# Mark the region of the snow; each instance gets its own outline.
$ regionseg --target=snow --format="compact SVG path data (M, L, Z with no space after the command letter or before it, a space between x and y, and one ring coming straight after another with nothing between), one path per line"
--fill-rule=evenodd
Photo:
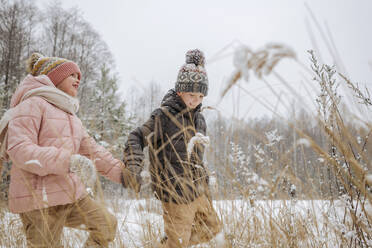
M249 72L248 63L250 59L251 59L253 55L252 51L248 46L242 45L236 48L234 52L233 63L235 67L242 75L243 79L247 82L249 81Z
M285 138L277 133L278 132L277 129L274 129L274 130L266 132L265 134L267 139L268 139L268 144L265 145L269 146L272 146L284 139Z
M37 160L30 160L26 162L25 165L29 165L33 164L38 165L41 169L42 167L41 163Z
M46 189L44 184L44 180L43 182L42 193L44 206L47 207L48 206L47 203L48 201Z
M224 235L224 234L225 233L221 232L217 234L215 238L216 242L216 247L218 248L222 248L226 247L225 244L226 246L226 241Z
M261 48L254 51L249 47L245 45L240 45L236 47L234 53L233 62L235 69L234 74L239 73L247 83L249 79L249 71L252 70L258 77L262 77L262 75L268 75L280 60L284 58L295 58L296 56L294 50L287 46L283 44L275 43L270 43ZM229 81L228 84L232 84L232 81ZM230 77L233 78L233 76Z
M209 185L212 187L216 187L217 183L217 178L214 176L210 176L209 179Z
M372 186L372 174L369 174L366 176L366 180L367 184Z
M151 175L149 171L147 170L143 170L140 174L140 175L142 179L142 185L145 186L149 185L151 182Z
M213 247L222 247L225 241L225 237L231 237L237 227L234 222L246 221L246 225L250 225L255 223L260 226L260 230L272 230L269 223L265 223L264 219L271 218L277 222L283 220L283 218L294 218L298 220L304 220L303 225L306 225L307 231L317 236L309 236L308 244L322 244L328 247L337 247L337 238L323 232L328 232L334 228L345 233L345 237L355 237L355 233L349 229L342 223L345 204L342 200L333 201L323 200L257 200L253 206L246 200L214 200L213 203L216 210L222 218L224 231L218 234L210 243ZM105 201L109 211L115 215L118 221L118 228L115 242L109 247L122 247L117 244L119 244L125 247L149 247L163 237L163 221L162 216L161 203L155 199L128 200L117 198ZM64 242L67 247L73 247L77 240L84 242L89 233L76 229L64 228ZM6 212L2 219L2 224L9 227L11 223L16 223L22 237L21 224L18 215ZM231 241L237 247L248 247L237 237ZM245 228L245 235L254 235L255 229ZM155 236L153 240L149 239L151 233ZM252 243L250 247L256 247ZM192 246L195 248L204 246ZM13 224L12 228L16 228ZM294 231L293 235L297 235Z
M243 152L241 147L233 142L231 142L231 150L232 150L230 155L229 156L230 160L235 164L248 164L248 159L244 152ZM255 150L260 149L260 145L258 145L257 148L254 145ZM264 151L262 150L261 150L262 152ZM257 152L260 153L260 151Z
M99 141L98 144L106 148L110 147L110 144L106 143L108 142L103 141Z
M249 184L253 184L263 186L269 186L269 183L265 180L257 175L255 172L250 172L248 173L247 174L247 183Z
M307 147L310 147L311 145L310 141L308 139L302 138L297 140L297 145L303 145Z

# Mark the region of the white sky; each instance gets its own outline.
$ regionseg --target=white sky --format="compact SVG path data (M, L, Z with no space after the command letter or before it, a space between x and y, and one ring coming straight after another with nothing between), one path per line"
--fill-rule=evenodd
M262 0L258 1L240 0L189 0L185 1L169 0L152 1L148 0L104 0L62 0L63 6L67 8L76 6L81 10L85 19L100 33L114 55L120 79L120 88L124 96L132 86L144 88L152 80L161 84L164 90L173 87L179 68L184 62L185 51L194 48L200 48L206 55L207 61L231 42L236 41L247 45L255 50L270 42L280 42L292 47L303 64L309 65L307 50L313 48L306 22L310 25L321 48L321 53L326 63L333 64L317 29L305 4L309 6L324 30L329 27L335 44L348 73L352 80L362 83L368 83L371 89L372 61L372 35L370 31L372 22L372 1L366 0L355 1L347 0L313 0L309 1L291 0ZM220 93L227 78L233 69L232 55L206 65L210 86L210 94L205 100L205 105L213 105L228 115L244 117L265 114L272 115L261 104L235 87L218 105ZM292 61L282 61L276 69L295 89L302 91L300 67ZM261 81L251 76L250 82L240 84L247 90L270 105L275 105L276 98ZM277 92L286 96L286 90L274 79L268 78L269 82ZM50 0L38 0L42 3ZM229 53L230 49L224 52Z

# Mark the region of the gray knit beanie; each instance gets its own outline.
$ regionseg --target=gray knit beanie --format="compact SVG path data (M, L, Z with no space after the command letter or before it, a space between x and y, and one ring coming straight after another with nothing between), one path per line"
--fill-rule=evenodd
M175 86L175 92L200 92L206 96L208 92L208 79L206 71L204 67L205 61L204 53L197 49L187 51L186 56L186 63L180 68Z

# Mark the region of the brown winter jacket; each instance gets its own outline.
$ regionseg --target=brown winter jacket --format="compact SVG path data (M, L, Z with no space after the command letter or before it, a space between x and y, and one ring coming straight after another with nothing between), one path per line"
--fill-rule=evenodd
M191 111L187 111L185 104L172 88L164 97L161 104L161 107L153 111L148 121L130 133L124 151L124 161L133 174L137 175L142 171L144 155L143 150L145 146L149 146L151 180L153 189L157 198L164 202L187 203L192 201L207 190L208 176L203 163L204 146L196 144L190 156L187 153L187 146L191 138L198 132L206 135L206 123L204 118L200 111L201 105Z

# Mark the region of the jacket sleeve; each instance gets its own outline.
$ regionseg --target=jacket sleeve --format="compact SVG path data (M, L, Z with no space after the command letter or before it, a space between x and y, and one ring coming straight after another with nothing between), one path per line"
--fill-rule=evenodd
M69 172L70 159L71 153L69 150L52 146L46 147L42 147L38 145L38 136L43 116L43 106L44 102L41 98L31 97L17 105L12 118L8 125L8 139L7 152L10 158L17 167L34 174L41 176L52 174L63 175Z
M80 144L79 153L80 154L92 160L95 165L98 172L107 178L117 183L121 183L121 173L124 168L124 164L119 160L114 158L111 153L101 146L97 144L93 138L89 136L85 129L83 129L83 138Z
M138 174L142 171L144 156L143 150L148 144L148 139L154 131L157 126L159 126L159 118L161 113L161 109L156 109L151 115L150 117L142 126L138 127L129 134L124 150L124 162L128 168L132 173Z
M199 113L198 114L197 122L196 126L198 130L200 130L201 133L203 133L203 135L206 135L207 131L207 125L204 117L203 114Z

